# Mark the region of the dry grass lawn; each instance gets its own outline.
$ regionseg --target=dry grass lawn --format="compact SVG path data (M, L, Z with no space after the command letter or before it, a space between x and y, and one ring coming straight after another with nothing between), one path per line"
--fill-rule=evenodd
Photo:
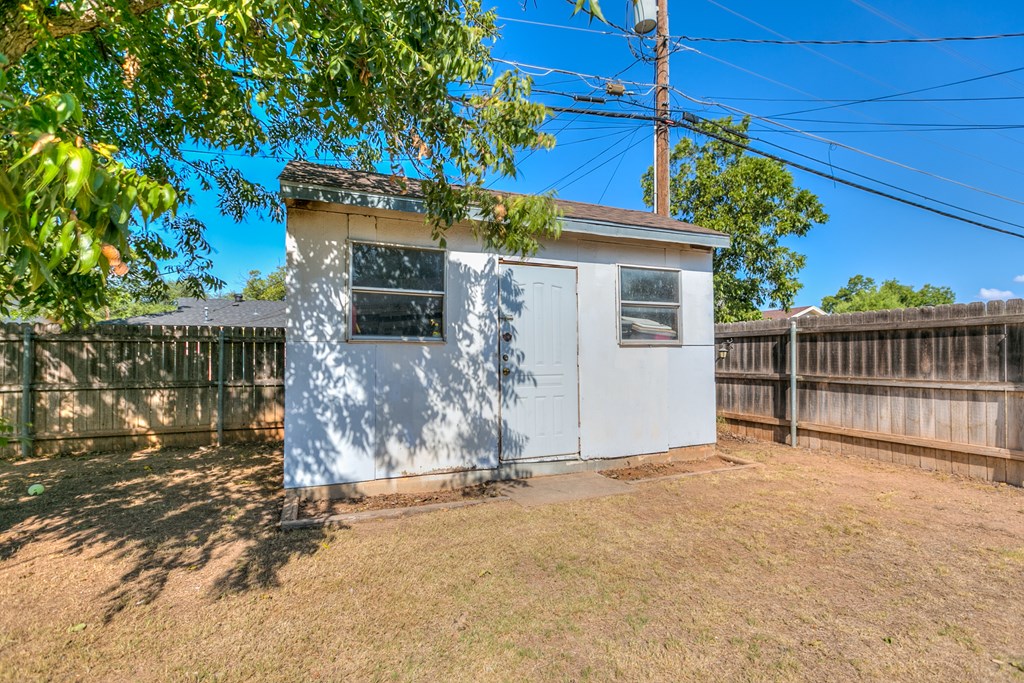
M527 510L508 501L332 530L281 533L272 526L279 512L280 449L252 447L104 455L0 465L0 680L109 681L144 680L569 681L849 681L1024 681L1024 491L767 444L724 440L722 451L765 463L761 468L641 484L629 495ZM36 481L47 486L46 494L30 499L23 492Z

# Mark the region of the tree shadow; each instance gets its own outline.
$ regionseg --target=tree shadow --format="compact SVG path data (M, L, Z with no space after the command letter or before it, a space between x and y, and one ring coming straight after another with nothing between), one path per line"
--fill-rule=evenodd
M218 422L222 423L224 442L273 441L281 439L283 419L284 329L277 328L123 325L110 324L63 332L56 325L34 325L27 354L33 371L27 379L22 377L25 325L0 325L0 408L0 420L16 426L19 435L27 421L31 435L31 452L40 455L123 450L153 446L195 446L216 443ZM18 441L0 449L0 458L17 458L21 452ZM22 384L31 386L28 415L23 415ZM219 387L223 386L223 401L218 401Z
M55 553L116 562L123 569L115 582L103 590L103 619L109 621L126 608L155 600L165 591L176 572L197 572L209 587L208 597L276 586L280 569L295 557L315 553L325 535L320 529L284 534L276 527L282 500L280 445L265 444L216 448L170 449L100 454L87 457L32 460L6 466L0 472L0 571L37 559L32 548L53 549ZM47 490L40 496L25 495L28 485L41 482Z
M338 325L349 309L342 287L346 273L343 254L324 256L319 245L310 240L308 256L319 270L318 281L338 283L337 287L312 288L291 300L293 321L311 321L323 318L325 310L334 310L336 318L316 328L323 330L334 324L333 334L297 334L289 338L286 386L285 486L297 488L427 474L446 474L445 488L458 488L476 480L476 471L500 468L501 478L529 477L533 468L514 460L523 450L526 436L501 427L501 406L517 399L515 388L536 380L518 368L523 352L509 349L509 361L502 362L499 333L516 339L514 324L501 316L518 316L523 306L522 290L500 283L497 258L482 254L448 253L445 339L405 342L373 342L345 341ZM303 270L302 244L292 255L292 269ZM509 375L502 377L502 365L510 367ZM362 495L356 484L352 495Z

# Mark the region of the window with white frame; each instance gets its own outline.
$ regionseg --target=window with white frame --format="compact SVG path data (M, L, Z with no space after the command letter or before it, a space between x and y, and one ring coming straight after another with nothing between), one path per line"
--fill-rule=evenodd
M625 345L680 344L680 271L676 270L625 266L619 266L619 297L620 343Z
M444 339L445 313L446 253L439 249L358 242L350 242L350 285L351 317L350 339L406 340L411 341L440 341Z

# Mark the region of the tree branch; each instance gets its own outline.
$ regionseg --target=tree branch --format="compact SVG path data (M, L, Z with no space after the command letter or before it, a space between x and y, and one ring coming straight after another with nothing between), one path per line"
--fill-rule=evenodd
M130 0L120 9L99 1L85 4L77 11L72 11L67 3L61 3L52 8L38 7L46 30L52 38L61 38L91 32L106 22L114 20L120 10L136 16L166 4L168 0ZM20 0L0 0L0 52L12 63L17 62L38 43L39 39L33 22L28 19L24 3Z

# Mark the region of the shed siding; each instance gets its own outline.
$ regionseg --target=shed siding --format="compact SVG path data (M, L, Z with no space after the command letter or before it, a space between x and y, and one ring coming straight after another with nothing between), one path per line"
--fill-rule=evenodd
M285 486L290 488L352 482L456 469L497 467L498 463L499 401L498 376L498 256L483 252L467 228L453 229L448 235L447 343L346 343L346 240L350 238L426 246L433 244L420 216L322 204L326 210L290 209L288 221L289 320L288 324L285 435ZM576 266L578 271L580 430L581 458L614 457L664 451L672 447L712 443L715 439L711 253L658 245L643 246L567 238L550 243L531 263ZM682 347L619 347L617 337L617 263L682 268Z

